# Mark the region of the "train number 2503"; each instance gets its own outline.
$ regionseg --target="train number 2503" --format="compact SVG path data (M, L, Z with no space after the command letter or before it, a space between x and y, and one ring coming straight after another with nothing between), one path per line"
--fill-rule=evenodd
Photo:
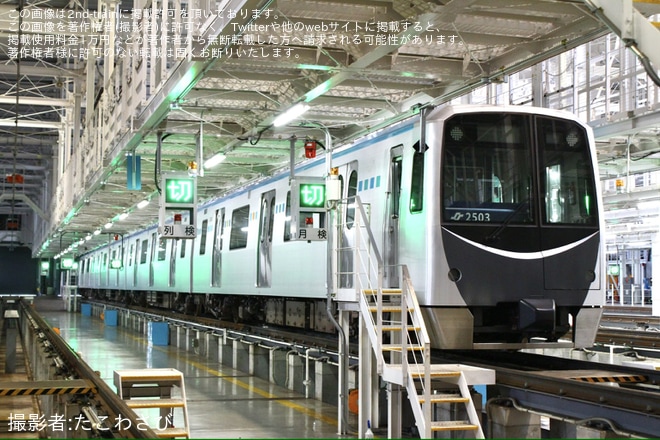
M467 212L466 215L465 221L472 222L490 222L491 218L490 213L478 212Z

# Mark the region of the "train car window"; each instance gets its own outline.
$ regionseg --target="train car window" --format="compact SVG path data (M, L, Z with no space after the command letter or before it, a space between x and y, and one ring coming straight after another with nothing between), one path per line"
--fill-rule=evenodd
M166 244L167 244L165 239L160 238L158 241L158 245L157 258L158 261L162 261L165 260L166 256Z
M128 266L132 266L133 264L133 258L134 246L135 245L131 244L129 250L128 256L129 256Z
M391 201L392 205L391 210L391 215L398 217L400 213L400 197L401 187L402 165L402 156L398 156L393 158L391 162L392 175L391 178L391 194L392 192Z
M533 170L532 161L532 139L530 133L530 121L528 116L504 113L472 113L456 115L445 121L441 177L442 217L444 222L522 224L534 222L533 208L534 202L532 183Z
M247 247L247 242L249 219L249 204L240 208L233 210L232 214L232 218L230 238L230 244L229 246L230 250L243 248Z
M107 266L107 259L108 255L107 253L103 253L102 262L102 269L105 269Z
M207 233L208 225L208 219L204 219L202 223L201 230L200 240L199 255L204 255L206 250Z
M355 215L355 209L354 197L356 196L358 187L358 176L357 171L353 170L350 174L348 181L347 195L348 203L346 214L346 225L348 229L351 229L354 223Z
M536 120L537 128L537 134L541 165L541 178L540 182L544 213L543 217L544 223L557 224L577 224L596 225L598 221L596 205L596 190L588 137L584 128L577 123L573 121L537 116Z
M180 258L185 258L186 253L187 241L189 240L183 240L180 253Z
M275 209L275 197L273 196L270 201L269 213L269 217L268 238L271 243L272 242L273 234L274 223Z
M283 239L285 242L291 240L291 191L288 191L286 196L285 215L284 232Z
M140 264L145 264L147 260L148 242L147 238L146 239L142 241L141 245Z
M411 182L410 202L409 207L411 213L418 213L423 210L424 176L424 166L425 154L416 151L413 155Z

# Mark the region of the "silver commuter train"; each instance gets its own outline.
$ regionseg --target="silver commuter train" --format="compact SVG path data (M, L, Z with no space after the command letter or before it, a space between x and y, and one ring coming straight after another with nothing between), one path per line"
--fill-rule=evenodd
M333 151L333 166L338 166L344 200L357 196L370 207L371 227L375 237L382 237L384 258L388 265L407 264L435 346L452 349L522 347L536 340L549 345L571 331L574 347L590 346L596 335L604 295L603 220L592 130L569 113L529 107L445 106L379 131ZM81 255L78 282L83 294L131 303L179 309L188 313L211 314L224 319L257 319L262 322L323 331L334 331L326 315L326 243L292 240L289 172L284 172L199 206L197 219L198 237L193 240L160 240L156 225ZM324 176L324 157L309 160L296 167L296 176ZM122 270L110 268L110 260L122 257ZM342 215L352 216L350 205Z

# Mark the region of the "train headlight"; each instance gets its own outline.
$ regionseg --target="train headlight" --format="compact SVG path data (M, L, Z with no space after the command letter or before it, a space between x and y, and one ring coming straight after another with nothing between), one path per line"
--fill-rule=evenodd
M448 278L453 282L459 282L462 277L462 273L458 268L453 268L449 270L448 274Z

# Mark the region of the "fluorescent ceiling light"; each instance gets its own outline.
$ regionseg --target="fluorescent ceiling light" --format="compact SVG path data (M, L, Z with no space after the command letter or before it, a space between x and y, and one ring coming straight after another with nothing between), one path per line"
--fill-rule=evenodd
M221 163L226 159L226 155L225 155L221 153L218 153L206 160L204 164L204 168L208 169L216 166Z
M105 229L110 229L113 225L113 223L111 222L109 222L104 225Z
M102 230L98 229L94 231L93 235L100 235L101 231Z
M119 220L123 220L127 218L129 214L126 212L122 212L124 213L121 213L118 217Z
M273 121L273 125L276 127L284 126L295 119L299 117L309 110L310 106L304 103L298 103L280 115Z
M149 205L150 201L149 199L145 199L141 201L136 205L138 209L142 209Z

